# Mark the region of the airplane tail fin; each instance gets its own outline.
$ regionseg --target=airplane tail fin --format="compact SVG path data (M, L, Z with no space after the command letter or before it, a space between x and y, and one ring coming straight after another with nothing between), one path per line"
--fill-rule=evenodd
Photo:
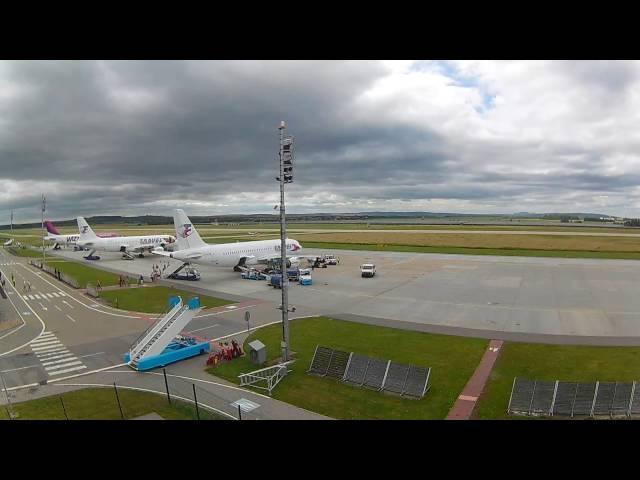
M46 221L45 224L46 224L46 228L48 233L56 235L60 235L60 233L51 221Z
M77 221L80 235L80 239L83 240L89 239L98 237L91 228L83 217L77 217Z
M190 220L182 209L176 209L174 212L174 223L176 231L176 235L178 250L183 250L185 249L202 247L207 245L201 238Z

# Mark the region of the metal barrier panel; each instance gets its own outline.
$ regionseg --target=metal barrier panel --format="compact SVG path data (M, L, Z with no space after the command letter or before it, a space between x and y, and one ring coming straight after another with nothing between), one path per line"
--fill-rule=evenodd
M412 366L410 366L406 384L405 385L404 395L412 396L421 399L429 388L429 380L431 368L427 368Z
M344 375L349 358L350 354L349 352L334 350L334 351L327 369L326 374L327 377L337 378L342 379Z
M564 416L571 416L572 411L578 385L577 383L563 382L559 382L553 410L553 415Z
M530 412L531 414L546 415L550 414L555 386L555 381L537 381L533 395Z
M610 415L616 388L616 382L599 382L598 390L593 409L593 415Z
M321 346L317 346L308 372L320 375L326 375L334 350L330 348Z
M364 380L363 385L377 390L381 389L384 380L387 367L388 361L376 359L370 359L370 362L366 372Z
M530 411L534 392L535 382L529 380L516 378L512 387L511 401L508 409L508 413L524 414L528 415Z
M631 401L631 397L633 389L633 383L630 382L618 383L617 384L611 408L611 416L627 416L629 412L629 406Z
M402 394L405 388L410 368L410 365L408 365L391 362L385 383L382 390Z
M348 383L360 385L364 382L365 376L369 362L369 357L362 355L353 353L348 369L345 373L344 380L347 384Z
M576 396L573 408L572 416L590 416L597 384L595 383L579 383L577 387Z

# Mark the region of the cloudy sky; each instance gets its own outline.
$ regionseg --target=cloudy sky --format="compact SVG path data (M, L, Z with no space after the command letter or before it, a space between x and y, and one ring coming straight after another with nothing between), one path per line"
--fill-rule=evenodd
M296 140L295 182L288 190L289 212L350 212L378 210L489 213L580 211L640 217L640 62L612 61L12 61L0 62L0 224L8 223L10 210L15 209L15 222L40 220L39 202L42 192L48 196L48 218L59 219L96 215L170 214L176 206L194 214L268 213L278 201L277 158L279 121L284 119Z

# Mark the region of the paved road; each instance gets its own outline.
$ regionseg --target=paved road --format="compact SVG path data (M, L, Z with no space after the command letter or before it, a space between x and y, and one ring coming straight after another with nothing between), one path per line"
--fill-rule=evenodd
M0 272L10 280L12 273L16 280L16 287L7 283L7 299L0 298L0 307L24 321L20 327L0 334L0 374L8 387L46 383L53 380L122 364L124 354L143 331L155 320L157 316L117 310L100 305L90 298L58 281L51 276L27 264L25 259L15 259L0 251ZM252 316L249 327L253 329L260 325L277 320L279 311L262 301L250 299L234 305L205 310L188 324L186 332L205 340L226 337L248 329L243 314L250 309ZM26 281L31 284L31 290L22 288Z

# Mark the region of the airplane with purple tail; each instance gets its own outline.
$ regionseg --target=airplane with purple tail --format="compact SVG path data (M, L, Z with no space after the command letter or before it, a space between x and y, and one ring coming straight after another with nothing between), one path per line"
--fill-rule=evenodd
M46 221L45 224L48 234L43 240L55 242L54 249L59 250L61 245L63 246L76 246L79 239L79 234L62 235L51 221ZM98 233L97 236L103 238L110 238L119 236L117 233Z

